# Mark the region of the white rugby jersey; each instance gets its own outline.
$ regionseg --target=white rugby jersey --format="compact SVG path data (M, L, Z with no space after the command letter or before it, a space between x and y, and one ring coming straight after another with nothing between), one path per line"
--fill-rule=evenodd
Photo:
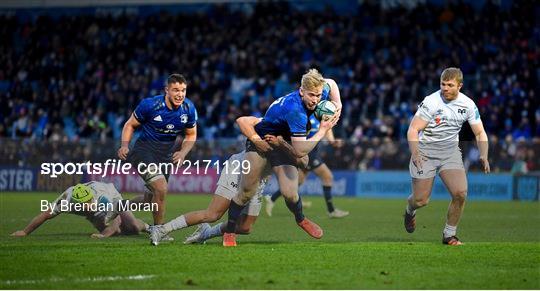
M102 212L90 213L87 211L63 211L61 204L62 200L70 202L74 186L71 186L62 193L53 203L55 206L51 213L53 215L57 215L61 213L69 213L84 216L98 229L102 228L104 224L104 219L106 212L100 211ZM112 183L107 183L92 181L83 184L87 185L92 190L94 198L93 199L99 204L115 203L123 198L117 190Z
M468 121L471 125L480 123L481 121L479 112L473 100L464 94L460 92L455 100L451 101L446 101L442 95L440 89L425 98L419 106L418 110L415 115L428 123L425 129L420 133L419 140L421 144L425 144L447 142L454 145L459 139L459 133L464 122Z

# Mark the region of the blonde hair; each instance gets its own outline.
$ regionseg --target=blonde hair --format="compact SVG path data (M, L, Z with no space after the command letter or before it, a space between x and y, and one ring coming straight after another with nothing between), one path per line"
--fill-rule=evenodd
M441 75L441 80L444 81L456 80L458 84L464 83L463 82L463 75L462 71L458 68L453 67L449 67L444 70Z
M324 85L325 81L323 77L318 71L317 69L312 68L307 71L302 77L301 83L301 87L306 90L312 90L316 88L318 88Z

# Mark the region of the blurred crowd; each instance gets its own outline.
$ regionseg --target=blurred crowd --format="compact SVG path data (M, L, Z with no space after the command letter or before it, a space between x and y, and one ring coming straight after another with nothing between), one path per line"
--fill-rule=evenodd
M0 15L0 64L0 137L59 143L70 141L95 144L119 141L122 125L142 98L162 93L164 79L172 72L183 73L189 81L188 96L196 105L199 113L199 138L209 142L221 138L238 139L239 132L233 121L240 115L261 116L272 101L297 87L301 76L308 67L318 67L326 76L337 80L345 108L335 135L346 140L347 150L338 156L348 159L329 161L339 168L381 169L396 160L387 152L401 151L409 121L423 97L438 89L439 74L446 66L459 66L465 75L463 92L475 100L494 148L516 147L506 151L509 161L534 159L534 152L520 149L520 143L532 148L540 142L540 114L538 92L540 81L540 47L539 4L534 1L514 1L508 10L487 1L479 10L457 1L442 7L426 4L410 8L396 6L384 9L376 2L364 1L352 15L339 15L329 8L322 11L297 11L284 2L266 2L248 5L246 9L233 10L226 4L214 5L207 13L175 14L166 11L145 17L134 15L67 15L56 18L44 15L28 21L9 15ZM466 140L472 140L469 132L461 135ZM474 149L470 159L474 165Z

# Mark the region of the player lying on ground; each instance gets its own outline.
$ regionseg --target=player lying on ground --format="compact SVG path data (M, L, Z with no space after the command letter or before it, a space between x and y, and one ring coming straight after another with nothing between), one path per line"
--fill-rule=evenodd
M277 178L280 190L284 197L288 208L294 214L297 224L311 236L318 239L322 237L323 231L318 225L306 218L303 213L301 200L298 194L298 171L295 160L280 149L261 149L255 145L266 135L283 136L285 140L290 141L298 158L307 155L325 135L327 131L337 123L341 106L340 100L331 100L336 102L337 114L322 122L320 129L311 139L306 140L308 119L321 99L329 99L328 92L324 95L323 88L326 81L317 70L312 69L303 75L300 89L293 92L276 100L268 109L262 121L256 125L255 130L248 135L245 159L251 164L251 171L243 176L238 193L231 201L228 214L227 230L223 237L223 246L236 246L235 231L237 221L244 207L255 194L262 174L268 162L272 167L273 171Z
M49 209L34 217L30 223L22 230L14 232L12 236L22 237L28 235L47 221L57 216L62 213L69 213L79 215L84 217L100 232L90 235L94 238L104 238L119 234L125 235L138 234L142 231L147 231L149 226L141 220L134 217L131 211L124 211L120 212L114 211L112 206L107 209L103 209L108 205L113 205L123 199L121 195L112 184L92 181L84 184L78 184L67 189L50 205Z
M163 225L153 228L150 233L151 245L158 245L166 235L173 231L182 229L189 226L206 223L206 225L196 231L206 231L209 225L207 223L215 222L220 219L228 208L231 200L237 193L242 174L241 172L223 171L217 183L217 187L210 203L207 209L195 211L182 215ZM256 220L260 212L261 207L262 193L267 182L269 176L272 170L268 167L263 174L258 186L256 194L249 202L247 206L243 211L236 228L236 233L241 234L248 234ZM242 131L247 127L252 127L259 121L256 117L250 118L241 117L237 121ZM244 160L245 151L232 155L227 161L230 166L235 162L240 163ZM285 145L285 140L281 139L274 144L275 147L283 147L287 150L291 149L290 145ZM307 165L307 156L301 159L297 159L299 166L304 167ZM217 236L222 234L219 228L213 228L212 233L212 237ZM271 147L264 140L258 146ZM189 237L185 243L191 243L197 240ZM290 156L295 155L291 151Z
M409 168L412 179L412 193L409 197L404 217L404 224L407 232L414 232L416 224L416 209L427 205L432 192L435 175L439 174L450 194L452 199L448 208L446 224L443 230L443 236L442 243L450 245L458 245L462 244L456 235L458 225L464 206L467 193L467 180L460 150L458 146L459 132L465 120L469 123L475 136L480 153L480 159L485 173L490 173L488 158L488 139L477 108L473 101L459 90L463 87L463 74L459 68L447 68L442 73L440 79L440 90L426 97L420 105L411 123L407 134L411 155Z

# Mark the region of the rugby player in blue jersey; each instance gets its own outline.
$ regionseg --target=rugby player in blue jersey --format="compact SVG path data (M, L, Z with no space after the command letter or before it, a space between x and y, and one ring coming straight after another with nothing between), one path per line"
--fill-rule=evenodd
M297 90L276 100L268 109L262 121L256 125L252 133L248 134L248 140L246 146L246 153L244 159L250 163L251 171L247 174L243 175L238 193L232 200L229 207L227 227L223 236L223 246L236 246L235 228L237 220L245 206L256 192L263 171L267 162L271 165L273 171L277 178L280 190L284 197L288 208L294 215L298 225L311 236L318 239L322 237L324 231L316 224L303 216L301 200L298 194L298 171L295 159L279 148L271 149L260 146L262 139L266 136L282 136L285 140L289 141L294 149L297 159L307 155L337 122L342 107L337 85L332 79L324 79L316 69L311 69L302 76L301 87ZM336 114L322 121L319 131L310 139L306 138L308 130L309 117L312 113L321 99L333 101L337 108Z
M153 213L154 225L160 225L164 223L165 203L165 197L167 193L167 184L170 168L166 171L155 167L157 165L171 162L175 165L181 164L193 146L197 138L197 111L192 101L186 98L187 82L184 76L177 74L172 74L167 79L165 87L165 94L143 99L136 108L131 116L124 126L122 132L121 147L118 151L119 158L128 161L136 168L149 190L145 193L144 202L150 202L157 203L158 210ZM128 148L134 132L139 127L142 132L131 150ZM179 149L176 140L180 134L186 135Z

